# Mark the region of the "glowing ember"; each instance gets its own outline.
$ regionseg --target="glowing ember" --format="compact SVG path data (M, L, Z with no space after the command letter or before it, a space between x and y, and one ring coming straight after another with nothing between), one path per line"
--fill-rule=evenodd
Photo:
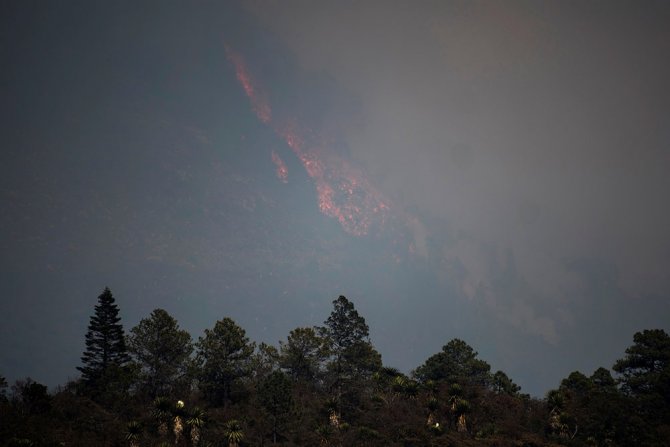
M273 120L270 105L251 76L242 57L226 46L226 54L235 67L237 78L251 102L253 109L260 121L269 125L294 153L301 162L307 173L315 183L318 199L319 210L325 215L337 219L344 230L351 234L359 236L367 234L374 225L382 226L388 217L389 207L386 200L367 181L360 170L353 167L342 158L326 150L324 142L315 137L308 129L304 129L292 120L282 125ZM276 153L272 151L272 158L277 168L277 175L282 181L286 181L288 172L284 163Z
M259 120L266 124L270 122L271 118L271 109L266 97L257 87L255 87L246 65L240 55L236 53L227 45L225 45L225 49L228 59L232 62L235 67L236 72L236 76L243 88L246 94L250 99L252 103L252 108Z
M273 150L271 153L272 159L276 167L276 172L278 179L284 183L288 183L288 170L284 162L277 153Z

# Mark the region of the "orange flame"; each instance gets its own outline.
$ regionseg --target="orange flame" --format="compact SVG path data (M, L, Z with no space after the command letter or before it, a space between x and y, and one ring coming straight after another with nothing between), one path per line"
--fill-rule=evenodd
M246 94L250 99L252 103L252 109L260 121L267 124L271 121L272 114L270 106L265 94L259 88L255 86L246 65L240 55L236 53L227 45L224 46L228 58L234 65L236 72L236 76L243 88Z
M288 183L288 170L284 162L277 153L273 150L271 154L272 159L276 166L276 173L278 178L284 183Z
M287 124L280 125L272 118L271 107L264 94L254 81L242 57L225 45L226 53L235 68L237 78L250 101L254 112L260 121L271 126L274 131L289 147L301 162L307 173L314 182L316 187L319 209L324 215L337 219L344 230L353 235L360 236L367 235L373 225L382 226L387 219L390 209L387 201L365 178L362 172L349 164L346 160L324 149L325 144L309 144L312 133L291 121ZM273 150L272 158L277 168L277 174L281 181L286 181L288 172L281 158Z

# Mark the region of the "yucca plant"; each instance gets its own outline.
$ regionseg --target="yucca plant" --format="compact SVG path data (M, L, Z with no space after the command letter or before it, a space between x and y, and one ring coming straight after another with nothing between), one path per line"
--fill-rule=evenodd
M470 411L470 406L469 402L463 399L458 399L455 404L455 413L457 417L457 432L467 432L467 427L465 414Z
M242 430L241 424L237 420L233 419L228 421L224 424L224 435L228 441L229 447L238 447L240 442L244 439L244 433Z
M439 406L439 402L437 398L433 396L432 396L430 397L429 397L426 403L427 408L432 412L434 412L438 410Z
M175 445L178 445L181 439L184 427L183 422L183 418L185 414L184 405L184 401L178 400L173 410L174 419L173 420L173 431L175 438Z
M392 383L392 389L394 392L399 394L403 392L405 387L407 383L407 379L405 377L398 375L393 378Z
M140 443L140 440L142 432L142 427L140 423L136 421L132 421L127 424L125 436L126 441L128 441L130 447L139 447Z
M195 407L191 412L189 417L185 423L190 427L190 434L192 445L195 447L197 447L200 441L201 435L201 430L204 425L205 421L205 413L200 407Z
M158 424L158 432L160 436L164 438L167 437L169 420L171 419L171 412L172 408L170 402L167 398L161 397L157 397L153 403L153 407L152 414L154 418Z
M315 430L319 437L320 441L320 445L324 447L330 445L330 441L333 434L331 427L328 425L321 425Z
M449 397L448 401L452 412L456 412L456 407L462 393L462 388L459 384L455 383L450 386L448 391Z

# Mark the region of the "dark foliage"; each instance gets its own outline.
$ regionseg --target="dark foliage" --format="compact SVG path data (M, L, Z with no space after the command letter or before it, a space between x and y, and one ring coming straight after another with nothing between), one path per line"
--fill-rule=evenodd
M109 288L105 288L98 298L98 303L94 309L94 314L91 318L85 338L86 348L81 359L83 365L76 368L82 373L81 382L82 390L89 395L99 400L115 401L128 385L130 370L127 366L130 359L126 348L125 337L119 314L119 309Z
M616 375L601 367L588 376L575 370L542 400L530 398L502 370L491 374L489 365L463 340L453 339L409 376L384 365L369 339L367 325L348 299L339 296L323 328L296 328L278 348L262 343L256 346L233 320L225 317L198 339L196 360L191 358L190 335L179 330L175 319L157 310L132 331L133 354L140 366L137 374L118 374L128 362L120 320L110 292L106 288L90 322L82 378L50 393L46 387L30 379L16 382L9 392L6 381L0 375L0 446L245 446L277 445L288 446L475 446L480 447L585 446L663 446L670 437L668 403L670 342L663 330L648 330L636 334L624 357L613 365Z

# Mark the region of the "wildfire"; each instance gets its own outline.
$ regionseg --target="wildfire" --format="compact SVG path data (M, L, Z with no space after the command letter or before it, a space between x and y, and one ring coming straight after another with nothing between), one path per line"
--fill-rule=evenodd
M276 166L276 174L280 181L284 183L288 183L288 170L284 162L277 153L273 150L271 153L272 160Z
M300 161L310 178L314 181L318 198L318 205L320 212L327 216L337 219L344 230L351 234L358 236L367 235L373 225L383 225L389 214L389 204L372 186L365 178L360 170L355 168L341 157L327 150L327 145L312 132L304 128L293 120L283 122L273 119L270 105L263 91L257 86L242 57L225 45L227 56L235 68L237 78L251 103L252 109L260 121L270 126L274 131L289 147ZM277 176L283 183L287 181L288 170L282 159L273 150L272 159L277 167Z
M272 116L270 106L265 94L258 88L254 84L246 65L239 54L235 53L228 45L224 46L228 58L234 65L236 72L236 76L243 88L247 96L252 101L252 109L260 121L267 124L271 121Z

